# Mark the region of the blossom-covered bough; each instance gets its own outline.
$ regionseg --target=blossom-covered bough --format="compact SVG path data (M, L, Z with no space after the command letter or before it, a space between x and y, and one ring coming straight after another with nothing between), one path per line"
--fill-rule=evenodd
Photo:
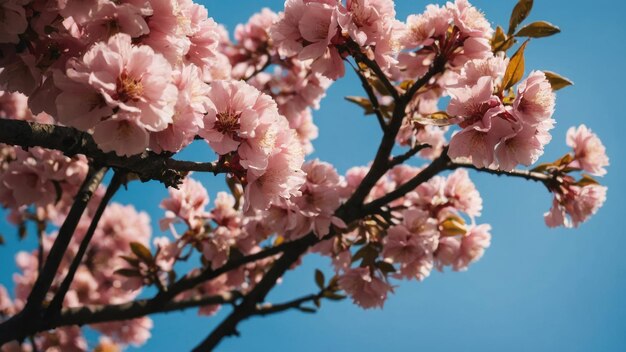
M576 227L597 211L606 198L606 189L592 177L605 175L608 158L600 140L586 125L568 130L567 143L573 150L556 161L535 165L551 138L556 91L572 83L550 71L532 71L525 76L524 52L534 39L559 33L559 29L544 20L523 25L534 1L520 0L515 6L507 29L493 29L482 13L465 0L427 6L425 12L397 20L393 0L287 0L281 14L264 9L235 30L235 41L230 41L225 29L209 18L205 8L188 0L2 0L0 10L0 203L22 237L34 231L40 245L31 252L19 252L12 294L0 285L0 351L62 350L82 351L90 348L80 328L87 326L101 334L95 350L114 351L129 345L142 345L150 336L151 314L194 308L202 315L214 315L223 304L233 307L223 321L195 349L212 350L226 336L237 335L240 321L293 309L314 313L324 300L350 299L363 308L382 307L398 280L424 280L434 269L463 271L480 258L490 243L490 225L477 223L483 202L467 170L521 178L542 183L554 196L551 210L544 215L547 226ZM367 96L346 98L377 118L382 137L372 162L339 175L332 165L319 160L305 161L319 132L311 117L332 82L344 76L348 67L358 76ZM266 303L266 297L286 271L295 269L308 252L331 258L334 275L328 280L320 269L313 276L320 290L286 302ZM162 182L170 192L160 205L165 212L159 224L165 235L152 238L150 219L144 211L110 201L121 187L132 187L135 180ZM191 173L224 174L230 192L218 192L212 207L205 188ZM195 161L180 160L175 153L202 139L217 157ZM405 163L419 158L430 162L418 168ZM199 264L187 273L179 269L182 262ZM157 293L150 298L137 298L149 286ZM102 184L108 173L112 174L106 187Z

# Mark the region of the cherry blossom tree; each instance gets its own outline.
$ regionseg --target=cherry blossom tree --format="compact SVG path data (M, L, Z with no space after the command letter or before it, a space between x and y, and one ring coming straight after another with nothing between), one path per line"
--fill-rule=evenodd
M524 24L534 1L520 0L515 5L507 29L492 26L481 11L464 0L429 6L423 11L398 20L392 0L287 0L280 14L264 9L235 29L233 41L203 6L186 0L0 0L0 203L22 236L38 236L38 248L17 254L13 293L0 286L0 351L84 351L90 349L81 328L88 325L101 335L96 351L116 351L128 345L141 346L150 336L151 314L196 308L201 315L213 315L223 306L231 307L225 319L196 346L196 351L213 350L225 337L238 334L239 324L246 319L291 310L315 312L325 300L350 299L361 308L382 308L401 280L425 280L433 269L463 271L482 257L491 240L491 225L477 222L482 210L482 198L469 176L468 170L538 182L555 196L550 208L544 215L547 226L578 227L602 206L608 190L593 177L604 176L609 162L602 141L585 125L570 128L565 141L572 151L555 161L537 164L551 138L556 91L572 83L554 72L525 69L524 54L535 39L559 33L559 28L545 21ZM312 119L329 85L348 74L357 75L366 95L345 97L377 120L381 136L376 154L368 165L354 167L341 176L329 162L306 159L319 132ZM285 302L266 302L266 297L287 271L297 268L302 257L312 252L330 258L332 276L316 270L317 292ZM152 237L150 217L135 207L110 201L118 190L138 182L161 182L170 194L161 202L160 237ZM193 175L204 172L225 178L229 192L210 193ZM186 161L175 155L192 143L206 143L206 160ZM404 163L419 158L426 164L417 168ZM149 287L156 292L151 298L138 298ZM196 264L193 270L181 271L182 262Z

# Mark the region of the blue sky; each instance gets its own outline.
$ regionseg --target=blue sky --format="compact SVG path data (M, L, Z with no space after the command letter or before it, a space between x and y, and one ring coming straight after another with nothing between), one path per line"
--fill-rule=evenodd
M552 70L571 78L576 84L558 93L554 139L542 160L553 160L567 151L564 140L568 126L585 123L602 137L611 159L608 175L601 180L609 189L607 202L596 216L576 230L547 229L541 216L550 206L550 195L538 184L487 175L472 175L484 198L483 216L477 221L493 225L493 243L481 261L463 273L435 273L423 282L402 282L381 310L363 310L346 301L340 303L324 302L320 312L313 315L294 312L246 321L239 327L243 337L226 339L219 348L224 351L380 351L447 351L455 349L466 351L626 351L626 263L623 259L626 237L621 217L624 213L622 199L626 194L621 175L626 173L624 165L623 109L619 108L623 88L626 24L623 17L626 2L599 0L585 4L564 0L538 0L529 20L548 20L563 29L561 34L545 39L532 41L526 52L526 69ZM313 156L334 163L341 173L351 166L366 164L374 154L379 136L376 122L342 99L347 95L363 95L356 78L349 75L332 86L315 117L320 133ZM156 316L153 337L143 349L153 351L188 350L197 344L226 314L226 308L219 315L209 318L197 316L194 311ZM280 11L283 1L203 1L215 20L225 24L230 31L263 6ZM318 266L330 274L328 260L311 257L299 269L287 275L283 283L269 297L277 302L314 291L313 272ZM166 192L159 184L136 184L114 198L121 203L132 203L149 213L155 221L162 215L157 205ZM13 257L17 249L33 249L33 240L18 242L4 220L0 220L0 231L9 242L0 249L0 283L11 286L11 276L15 269ZM515 0L477 0L472 3L482 9L493 24L506 24ZM396 4L400 19L423 10L427 2L398 0ZM214 155L201 144L185 152L185 157L197 160L212 160ZM201 179L213 195L224 187L222 179L202 174Z

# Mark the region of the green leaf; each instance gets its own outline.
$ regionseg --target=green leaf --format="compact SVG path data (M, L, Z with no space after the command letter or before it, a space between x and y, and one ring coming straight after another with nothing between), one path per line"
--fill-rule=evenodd
M147 263L152 263L153 259L152 255L150 251L147 247L142 244L138 242L131 242L130 244L131 250L138 258Z
M553 72L549 71L544 71L546 78L549 82L551 85L553 91L556 91L568 86L575 84L570 80Z
M375 113L374 112L373 106L370 100L364 97L352 96L347 96L346 95L345 100L356 104L363 108L366 115L371 114Z
M527 45L528 41L527 39L513 55L510 59L509 63L505 72L502 84L502 89L504 92L521 80L524 74L524 51Z
M320 289L322 289L324 288L325 280L323 272L318 269L316 269L315 272L315 281L317 285Z
M523 37L538 38L550 36L555 34L560 33L560 29L556 26L548 22L544 21L538 21L529 24L521 28L514 36Z
M509 23L508 35L512 35L515 31L518 25L525 20L528 16L532 8L533 4L533 0L520 0L515 6L512 12Z

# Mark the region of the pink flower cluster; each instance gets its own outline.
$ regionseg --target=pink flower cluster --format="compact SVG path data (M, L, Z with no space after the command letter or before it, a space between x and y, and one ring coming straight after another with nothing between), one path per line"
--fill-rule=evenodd
M146 213L136 211L133 207L113 203L107 207L100 221L89 248L77 272L64 301L64 307L76 307L85 305L112 304L124 303L136 297L141 292L130 283L135 279L119 275L115 271L126 266L126 260L121 257L130 254L130 242L137 242L147 246L151 235L150 219ZM2 287L0 291L0 312L12 315L23 307L38 274L38 250L31 253L21 252L16 256L16 261L21 273L14 275L15 287L15 298L11 301ZM141 345L149 338L152 322L148 317L125 321L95 324L91 326L118 343L125 344ZM48 333L37 335L36 342L39 348L57 346L63 350L87 351L87 345L79 327L75 327L57 329ZM54 294L74 257L91 221L90 216L83 216L62 262L60 271L48 295ZM43 250L44 259L57 234L44 235Z
M211 101L204 117L204 128L199 133L221 157L231 163L235 173L245 185L246 209L267 209L271 204L298 194L298 190L304 181L304 175L301 169L304 158L304 153L294 130L290 129L285 118L279 114L276 104L269 96L260 92L255 88L241 81L214 81L207 94Z
M319 109L319 102L332 81L312 69L310 62L301 61L296 56L286 57L281 57L275 44L271 37L270 32L272 26L280 18L277 14L266 8L259 13L253 15L246 24L237 26L235 33L236 44L227 40L222 43L223 51L229 58L233 68L232 73L233 78L244 79L264 93L270 95L278 105L279 112L287 118L290 128L295 129L298 137L306 152L312 152L311 140L317 138L317 127L313 124L310 108ZM262 72L267 66L275 65L272 73Z
M481 214L482 200L466 170L459 169L447 177L436 176L402 198L391 204L393 216L401 219L400 223L381 228L373 223L364 221L360 228L344 236L342 240L332 240L316 247L316 251L332 257L337 271L342 272L338 283L353 299L355 303L365 308L382 307L388 293L393 291L389 278L424 280L434 268L441 270L448 265L456 271L463 271L480 258L490 243L490 225L474 225L474 218ZM419 173L420 169L399 165L377 184L367 199L371 200L383 196ZM367 170L362 168L353 168L346 174L347 184L345 192L349 194L360 181ZM350 252L350 247L364 240L366 244L355 253ZM351 268L351 262L356 264L357 260L362 260L360 267ZM383 268L394 265L395 273ZM471 224L466 224L465 215L472 219Z
M577 183L570 175L564 176L558 187L552 189L554 196L552 207L544 216L546 224L550 227L562 226L569 227L577 227L595 213L604 203L606 199L607 187L601 185L588 176ZM573 149L572 153L566 156L568 163L564 166L568 172L577 171L583 171L595 176L603 176L607 173L605 167L609 165L609 160L604 146L596 134L589 130L584 124L576 128L572 127L567 132L566 143Z
M554 121L551 117L554 111L555 97L550 84L542 71L534 71L518 85L516 98L511 105L505 105L500 96L494 94L503 75L506 66L500 56L468 62L465 66L457 87L447 89L452 98L447 109L448 114L462 119L459 125L462 129L451 138L449 149L450 158L467 158L476 166L511 170L520 164L527 165L534 164L543 153L544 147L551 139L549 131L554 125Z
M93 133L97 144L105 151L114 151L121 156L141 153L148 147L156 151L177 151L191 142L202 125L202 117L206 112L206 82L222 78L229 78L230 66L225 56L218 51L220 36L217 24L207 16L207 9L189 0L162 0L128 1L92 0L86 1L70 0L51 3L39 1L26 1L13 5L14 20L2 21L2 25L12 25L17 35L28 32L19 42L13 39L3 41L0 77L6 90L24 92L29 98L29 104L35 113L46 111L60 123Z
M285 10L272 28L271 35L280 55L288 57L296 56L300 60L311 63L312 69L333 80L342 77L345 72L343 61L344 56L348 53L348 42L353 42L384 67L388 67L395 62L393 57L394 49L391 43L393 34L399 25L395 17L394 3L390 0L348 0L345 5L337 0L288 0L285 4Z
M88 167L86 158L81 155L70 158L65 156L61 152L37 147L26 150L6 145L0 144L0 205L11 210L10 219L13 223L20 223L31 214L39 221L50 220L56 223L63 220L72 203L74 197L87 173ZM43 123L50 123L53 119L43 112L35 116L27 106L27 97L19 93L0 92L0 118L20 120Z
M334 216L335 210L341 205L342 199L340 190L343 186L343 181L331 164L315 160L308 162L303 166L303 170L306 174L306 180L300 189L300 195L272 206L262 218L269 223L271 231L280 235L289 240L293 240L301 237L312 231L320 238L329 233L331 224L341 228L346 226L343 221Z

